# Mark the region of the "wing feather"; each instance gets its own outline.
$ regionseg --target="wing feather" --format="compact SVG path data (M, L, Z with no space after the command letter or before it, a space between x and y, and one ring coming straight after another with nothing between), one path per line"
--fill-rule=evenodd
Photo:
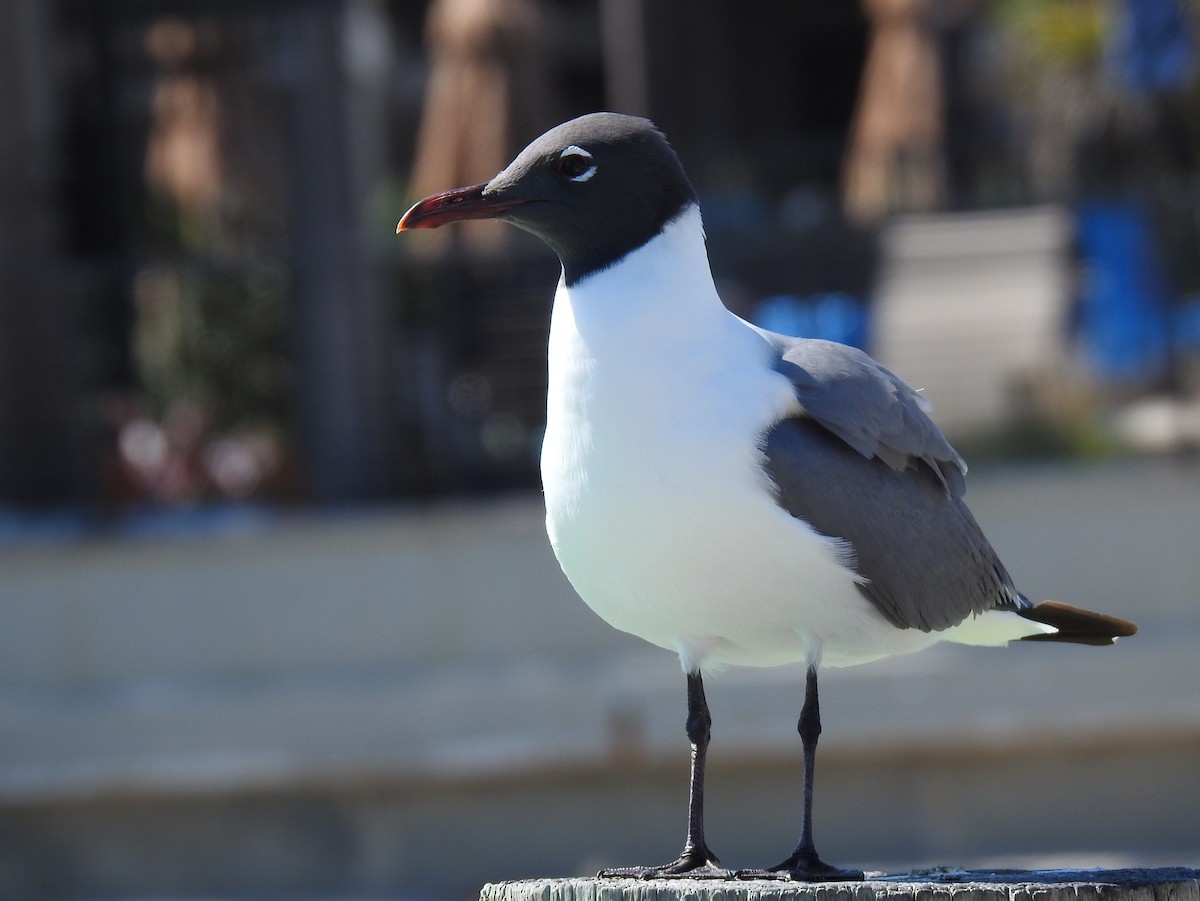
M916 391L861 351L831 342L789 338L763 333L780 351L778 369L792 381L803 414L776 422L763 437L764 464L784 508L825 535L846 540L854 550L857 570L866 580L859 589L897 627L935 631L952 627L972 615L995 607L1026 604L964 502L966 465L925 412L928 405Z

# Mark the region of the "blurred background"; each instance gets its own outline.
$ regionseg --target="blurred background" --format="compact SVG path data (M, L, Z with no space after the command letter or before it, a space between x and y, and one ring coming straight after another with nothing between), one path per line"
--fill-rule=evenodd
M651 116L673 141L700 194L714 271L728 306L769 329L857 343L928 394L938 421L974 465L969 501L1024 591L1131 617L1144 631L1116 648L941 649L828 675L816 815L823 856L839 864L905 870L915 866L1200 864L1200 468L1200 5L1194 0L775 0L750 5L697 0L6 0L0 3L0 616L0 896L16 898L170 897L473 898L481 882L669 860L683 839L687 765L683 680L673 657L608 629L569 590L544 539L536 463L543 421L545 336L558 263L536 240L488 222L395 238L395 220L420 195L490 178L527 142L558 121L601 108ZM731 866L769 865L790 851L798 824L800 671L733 670L711 681L710 842Z

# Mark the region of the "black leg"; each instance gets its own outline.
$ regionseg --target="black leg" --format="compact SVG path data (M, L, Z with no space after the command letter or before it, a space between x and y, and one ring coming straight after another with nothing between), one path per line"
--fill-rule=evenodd
M798 881L828 881L863 880L864 874L860 871L838 869L821 861L815 847L812 831L812 805L816 748L821 731L817 675L815 666L807 671L805 698L798 724L798 730L802 744L804 765L802 819L800 839L793 853L781 863L764 871L740 871L739 875L747 878L773 875Z
M685 845L678 863L691 863L693 867L718 865L719 861L707 846L704 827L704 790L706 755L711 735L711 717L706 701L701 674L697 671L687 675L688 714L686 728L691 747L688 820Z
M679 858L663 866L603 869L598 875L602 877L622 877L655 878L677 876L716 878L728 878L731 872L720 869L718 859L707 847L704 830L704 782L706 754L711 732L711 718L706 701L701 674L697 671L687 675L688 713L686 728L691 745L691 764L687 832L683 850Z

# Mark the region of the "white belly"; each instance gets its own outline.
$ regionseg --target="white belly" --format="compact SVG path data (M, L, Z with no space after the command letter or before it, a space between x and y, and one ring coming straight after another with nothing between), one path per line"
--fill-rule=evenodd
M549 536L562 569L585 602L611 625L678 653L688 670L706 663L768 666L801 661L846 665L927 646L935 637L890 625L858 591L842 544L820 535L776 505L765 480L756 437L795 404L788 382L754 357L765 352L753 334L730 315L727 324L737 333L723 352L697 353L696 363L659 371L633 347L622 361L597 360L575 332L572 322L556 308L551 345L551 388L542 464Z

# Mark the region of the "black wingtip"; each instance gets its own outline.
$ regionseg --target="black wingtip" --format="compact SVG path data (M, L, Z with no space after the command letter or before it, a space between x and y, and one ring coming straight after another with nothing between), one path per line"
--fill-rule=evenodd
M1114 644L1117 638L1133 636L1139 629L1134 623L1118 618L1055 601L1046 601L1017 611L1021 617L1056 628L1056 632L1026 636L1021 640L1063 642L1099 646Z

